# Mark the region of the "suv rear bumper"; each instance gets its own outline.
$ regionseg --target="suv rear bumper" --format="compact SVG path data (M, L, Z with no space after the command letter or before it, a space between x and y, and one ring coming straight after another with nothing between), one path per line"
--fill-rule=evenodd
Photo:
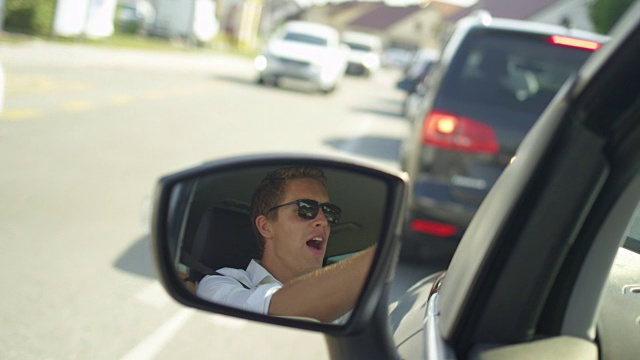
M461 202L455 186L448 185L430 181L420 181L413 189L414 193L404 225L402 258L406 260L414 260L419 259L423 260L448 262L452 256L463 234L476 211L479 203L476 198L470 203ZM423 231L414 230L412 224L416 221L426 221L455 227L456 231L450 235L440 235Z

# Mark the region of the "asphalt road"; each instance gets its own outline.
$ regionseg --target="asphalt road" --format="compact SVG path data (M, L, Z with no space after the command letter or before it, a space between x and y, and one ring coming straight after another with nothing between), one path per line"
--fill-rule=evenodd
M401 137L408 131L408 124L399 114L402 94L392 87L399 73L387 71L369 80L348 78L335 94L328 96L312 93L304 84L293 82L280 89L256 86L250 59L203 53L165 53L107 49L71 44L29 43L0 45L0 61L5 67L6 87L4 110L0 117L0 255L1 285L4 294L0 311L0 359L160 359L193 358L238 359L327 358L324 340L320 334L283 329L201 312L181 307L166 295L156 279L148 249L148 213L153 186L158 177L206 161L229 156L271 152L347 154L395 169ZM398 271L393 297L433 269L404 265Z

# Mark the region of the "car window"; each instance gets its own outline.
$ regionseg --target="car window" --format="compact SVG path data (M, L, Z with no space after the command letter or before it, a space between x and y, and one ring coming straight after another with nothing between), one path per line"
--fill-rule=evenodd
M468 35L443 82L441 94L446 97L453 97L466 102L480 102L494 106L504 107L534 113L541 113L551 99L570 75L576 72L593 51L589 50L559 46L551 43L548 36L484 30L477 30Z
M329 257L325 260L325 266L339 262L345 260L350 257L358 253L356 252L350 252L352 253L342 254L338 255Z
M327 46L327 39L307 34L295 32L287 32L284 36L283 40L305 43L315 45L323 46Z
M368 45L364 44L355 43L346 41L344 43L352 50L369 52L372 51L372 47Z
M639 203L634 214L629 230L628 234L623 246L627 249L635 252L640 254L640 203Z

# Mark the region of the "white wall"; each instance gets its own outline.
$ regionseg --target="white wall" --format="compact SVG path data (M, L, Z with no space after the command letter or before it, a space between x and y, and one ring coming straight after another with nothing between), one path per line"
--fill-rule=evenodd
M114 30L113 25L116 10L117 0L58 0L56 6L53 28L53 34L67 37L86 36L92 38L103 38L111 36Z
M206 42L211 40L218 33L219 25L216 15L216 4L214 0L155 0L156 17L153 32L157 35L171 37L179 37Z

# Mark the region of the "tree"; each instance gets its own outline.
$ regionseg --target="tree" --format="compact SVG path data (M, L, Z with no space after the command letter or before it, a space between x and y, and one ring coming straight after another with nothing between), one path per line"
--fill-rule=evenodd
M4 24L5 29L11 31L25 32L25 33L41 35L49 35L51 31L55 10L56 0L6 0Z
M594 0L590 7L590 16L596 31L603 34L607 34L634 1L635 0Z

